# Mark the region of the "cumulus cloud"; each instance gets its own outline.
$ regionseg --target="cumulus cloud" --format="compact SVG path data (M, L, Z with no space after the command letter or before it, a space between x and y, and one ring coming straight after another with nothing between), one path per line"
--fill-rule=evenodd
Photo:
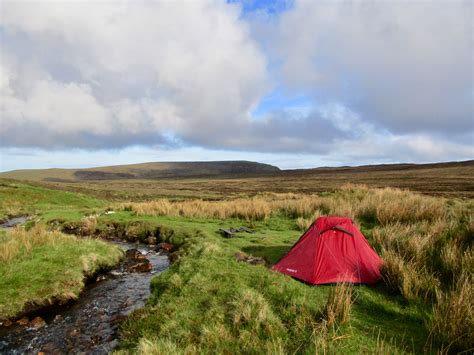
M250 35L247 26L239 18L239 7L216 1L189 2L185 5L167 2L124 2L76 3L7 2L2 4L2 45L8 54L8 60L2 60L2 122L2 143L12 145L28 144L17 134L29 125L39 127L50 139L50 146L59 141L73 145L86 143L86 138L109 137L129 132L130 140L121 143L141 143L142 136L154 132L158 138L164 131L172 131L186 139L206 140L211 132L221 132L230 127L242 124L240 121L257 102L265 88L265 59ZM40 137L28 137L31 146L44 145L48 141Z
M0 64L0 147L36 147L48 150L78 148L91 150L128 147L136 145L169 147L190 146L240 151L319 154L340 161L372 159L379 160L435 160L472 157L473 109L472 6L471 2L392 2L332 2L298 1L274 11L264 11L254 5L209 0L181 3L162 1L123 1L109 2L39 2L5 1L1 3L0 34L2 53ZM252 114L277 85L283 87L287 93L309 97L310 105L304 110L268 107L257 119ZM252 15L241 15L246 6L257 11Z
M297 88L305 87L321 100L336 100L341 101L373 123L397 133L418 132L460 132L473 129L474 72L472 31L473 17L473 3L469 1L397 1L393 2L355 1L334 2L296 1L293 10L284 14L279 24L279 40L274 42L274 49L281 58L281 77L287 84Z

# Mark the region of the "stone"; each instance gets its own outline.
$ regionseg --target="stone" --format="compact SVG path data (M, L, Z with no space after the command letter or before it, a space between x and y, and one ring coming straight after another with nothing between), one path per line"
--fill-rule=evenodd
M29 320L28 317L25 317L21 318L19 321L18 319L16 323L20 325L25 326L29 324Z
M251 256L246 254L242 252L238 252L234 254L234 256L238 262L245 262L252 265L266 265L266 262L264 258L260 257Z
M127 267L127 271L130 272L147 272L151 271L152 267L151 262L150 264L149 260L145 259L144 261L138 262L132 265L130 265Z
M146 259L146 258L139 250L135 249L128 249L125 254L128 259L135 259L139 260L142 259Z
M39 329L46 325L46 322L40 317L35 317L30 323L29 325L30 327L35 329Z
M172 252L174 246L172 244L163 242L163 243L158 244L158 251Z

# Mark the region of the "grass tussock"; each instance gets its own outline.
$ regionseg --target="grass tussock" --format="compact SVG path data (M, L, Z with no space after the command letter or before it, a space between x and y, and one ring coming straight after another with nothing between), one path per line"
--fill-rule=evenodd
M31 307L47 305L55 301L64 301L76 298L82 290L86 276L92 274L101 268L113 267L120 259L123 253L119 248L97 240L81 239L55 231L48 231L42 225L37 225L28 231L18 228L0 236L0 319L16 316Z
M472 274L472 268L469 276L466 272L466 274L461 277L453 289L446 292L437 290L437 299L433 309L433 317L430 326L433 337L442 341L446 349L460 350L463 349L474 349L474 278Z
M350 314L352 303L353 303L352 298L353 291L351 285L341 283L331 288L329 293L325 308L324 317L329 327L333 327L337 325L342 325L348 323L350 318Z

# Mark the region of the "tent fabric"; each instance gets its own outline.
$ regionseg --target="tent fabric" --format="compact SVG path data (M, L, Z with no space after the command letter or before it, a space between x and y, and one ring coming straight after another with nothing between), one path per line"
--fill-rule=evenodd
M308 283L317 285L344 282L359 284L373 284L380 278L380 269L382 261L375 251L370 246L364 236L350 218L344 217L319 217L300 238L290 251L277 263L272 269Z

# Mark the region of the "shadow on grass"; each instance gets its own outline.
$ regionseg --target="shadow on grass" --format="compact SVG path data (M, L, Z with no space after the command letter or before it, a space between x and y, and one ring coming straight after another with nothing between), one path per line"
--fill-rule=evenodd
M287 245L267 246L259 246L252 246L242 247L242 251L246 253L254 256L263 257L271 264L275 264L283 256L289 251L291 247Z
M353 310L355 317L358 321L357 328L367 336L377 339L381 338L402 350L417 353L425 353L427 350L427 340L429 337L429 332L426 327L426 320L428 316L428 311L427 306L413 304L409 305L401 300L400 301L387 294L382 287L380 285L370 288L362 286L359 290L357 299L354 305Z

